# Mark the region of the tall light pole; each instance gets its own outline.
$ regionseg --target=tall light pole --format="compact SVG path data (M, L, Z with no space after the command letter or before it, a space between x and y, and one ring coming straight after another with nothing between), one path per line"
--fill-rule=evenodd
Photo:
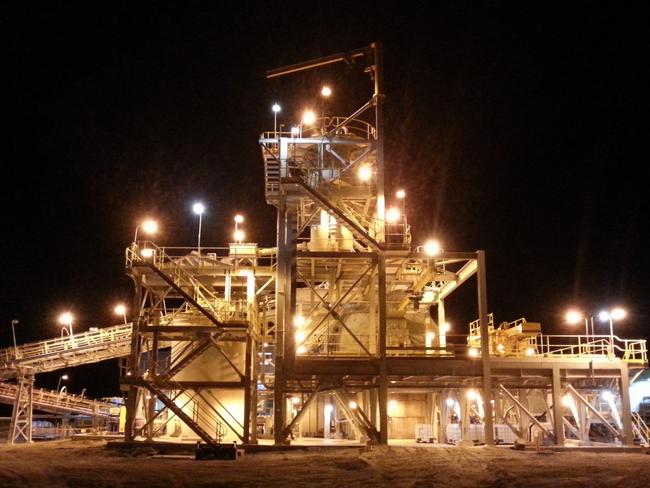
M115 306L114 311L116 315L120 315L122 316L124 321L124 325L128 325L126 315L126 308L124 304L119 304Z
M59 316L59 323L63 325L68 327L68 331L70 335L70 338L73 339L73 331L72 327L73 319L73 315L69 312L65 312Z
M17 345L15 331L15 325L19 324L19 320L13 319L15 320L11 320L12 331L14 348L14 356L16 360L17 358Z
M205 210L205 206L200 202L198 202L193 205L193 212L199 216L198 239L197 245L197 249L199 256L201 253L201 233L202 219L202 215Z
M277 113L281 111L281 107L278 103L274 103L272 107L272 110L274 114L274 138L278 139L277 138Z
M59 391L59 390L61 383L62 379L63 381L67 381L69 378L70 377L66 374L63 375L59 377L61 378L59 378L56 390Z

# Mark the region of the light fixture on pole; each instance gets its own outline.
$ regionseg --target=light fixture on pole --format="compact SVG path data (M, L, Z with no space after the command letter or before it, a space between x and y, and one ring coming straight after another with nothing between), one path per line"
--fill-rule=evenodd
M306 109L303 113L302 120L300 126L300 137L302 137L302 130L303 124L306 128L307 127L313 126L316 121L316 115L314 111L310 109Z
M328 98L332 95L332 91L330 87L326 85L324 85L321 90L321 112L322 128L324 133L325 123L325 103Z
M357 175L360 181L365 182L369 181L372 177L373 173L371 168L366 165L364 165L359 168Z
M239 230L238 229L238 225L244 222L244 218L241 214L237 214L234 218L235 224L235 231Z
M307 126L313 125L315 123L316 119L316 115L313 110L310 109L306 109L303 113L302 123L306 125Z
M73 339L73 333L72 324L74 319L73 315L69 312L65 312L59 316L59 323L67 327L71 339Z
M401 216L401 213L399 209L395 207L390 207L386 212L386 221L391 224L394 224L398 222Z
M610 329L610 349L613 354L613 343L614 339L613 328L613 322L621 320L625 318L627 314L625 310L619 307L617 307L609 311L601 311L598 316L601 321L605 322L609 321Z
M18 352L17 351L17 345L15 331L15 325L19 324L19 320L13 319L15 320L11 320L12 333L13 337L14 351L14 358L17 359Z
M405 198L406 194L404 189L398 189L395 195L397 199L401 201L402 213L404 215L406 214L405 207Z
M69 376L67 374L62 374L64 375L61 375L58 381L57 387L56 389L58 392L61 384L62 379L63 381L67 381L69 378Z
M281 107L278 103L274 103L272 107L272 110L274 114L274 138L278 139L277 138L277 114L281 111Z
M142 227L143 232L148 235L154 235L158 230L158 223L154 220L150 219L146 219L141 223L136 226L134 237L134 243L137 242L138 234L138 230Z
M588 318L581 312L572 308L571 310L567 311L565 315L565 319L567 323L574 325L578 323L583 320L585 324L585 332L588 342L589 338ZM593 323L593 317L592 319L592 325ZM593 329L592 331L592 337L593 335Z
M196 202L193 206L193 212L199 216L198 236L197 243L197 251L200 256L201 253L201 233L202 219L202 215L205 210L205 206L200 202Z
M439 254L442 250L440 243L435 240L431 239L426 241L423 247L424 252L428 257L433 257Z
M114 307L114 312L116 315L120 315L122 316L124 321L124 325L128 325L126 315L126 306L123 304L119 304Z

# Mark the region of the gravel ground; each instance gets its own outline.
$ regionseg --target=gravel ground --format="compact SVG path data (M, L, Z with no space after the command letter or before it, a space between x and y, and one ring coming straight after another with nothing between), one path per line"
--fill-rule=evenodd
M192 459L153 458L145 449L126 455L119 451L106 449L102 441L62 441L19 446L0 445L0 487L271 487L352 487L356 486L391 487L540 487L621 487L630 488L650 486L650 455L623 453L534 453L494 447L439 447L435 448L383 446L367 451L361 449L339 448L247 454L236 461L196 461Z

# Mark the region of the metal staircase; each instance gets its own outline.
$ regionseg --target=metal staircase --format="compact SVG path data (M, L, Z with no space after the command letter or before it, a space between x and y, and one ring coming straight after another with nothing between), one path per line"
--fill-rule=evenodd
M222 423L200 403L194 402L193 414L195 418L191 418L183 408L193 401L193 397L187 397L183 405L178 405L181 394L171 398L160 388L152 383L147 383L146 386L148 390L184 423L205 442L210 445L218 445L225 434L225 429ZM201 426L213 424L215 429L214 437ZM182 387L178 386L178 391L182 391Z
M164 282L166 288L171 288L192 307L217 326L232 322L242 323L246 322L248 311L246 307L237 302L229 302L218 296L213 289L203 283L197 276L201 270L209 274L211 267L230 268L228 264L216 260L208 256L198 255L185 256L176 258L167 254L164 248L159 247L152 243L138 243L127 249L127 269L136 268L148 268ZM141 254L146 249L150 254L148 258Z
M632 422L633 430L636 435L644 446L650 446L650 427L648 427L641 417L637 412L632 412Z
M264 160L265 190L266 201L271 205L277 203L280 191L280 163L278 159L266 152Z

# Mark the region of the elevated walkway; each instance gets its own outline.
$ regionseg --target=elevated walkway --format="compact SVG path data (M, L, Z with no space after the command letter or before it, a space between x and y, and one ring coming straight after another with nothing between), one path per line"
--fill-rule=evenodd
M32 405L35 410L56 414L69 414L86 415L96 417L107 417L119 415L119 406L109 403L81 397L67 393L37 388L33 389ZM18 392L19 386L15 384L0 382L0 403L14 405Z
M130 353L131 332L132 324L124 324L58 338L25 344L14 348L0 349L0 381L15 378L21 371L32 374L54 371L62 368L78 366L126 356Z

